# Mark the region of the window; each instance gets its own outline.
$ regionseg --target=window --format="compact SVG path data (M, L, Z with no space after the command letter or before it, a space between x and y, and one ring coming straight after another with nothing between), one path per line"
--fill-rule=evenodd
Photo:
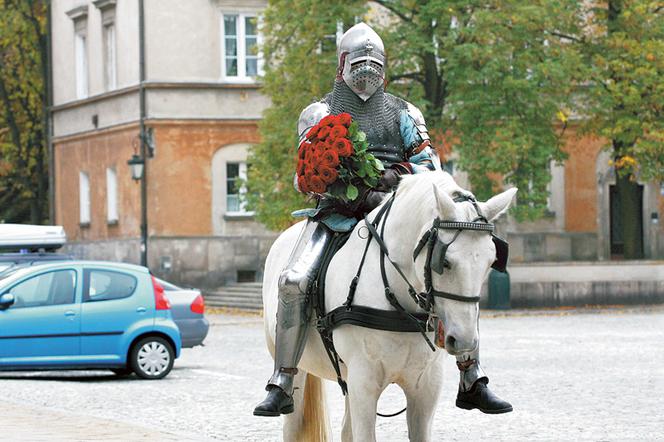
M223 44L222 69L223 77L236 80L241 79L252 80L262 73L262 66L258 47L259 43L258 26L258 20L256 16L241 14L223 14L222 25Z
M238 163L226 163L226 209L227 213L244 214L249 214L251 213L246 211L246 203L245 199L246 189L243 183L247 177L247 164L243 162Z
M80 19L76 24L77 29L75 35L75 58L76 80L76 98L81 99L88 97L88 70L87 47L87 36L85 30L85 25L86 21ZM84 24L79 24L80 21Z
M117 85L116 54L115 24L112 22L104 24L103 29L104 61L105 67L104 71L105 89L108 91L116 89Z
M11 308L37 307L41 306L71 304L75 302L76 272L73 270L60 270L46 273L33 277L14 286L9 292L15 296L15 302Z
M118 218L117 195L117 178L115 170L112 168L107 168L106 171L107 195L107 223L117 223L119 218Z
M80 224L84 225L89 224L91 220L90 209L90 192L89 177L87 173L81 171L79 174L79 198L80 220Z
M112 300L126 298L132 295L137 287L137 279L133 276L128 274L112 271L92 269L88 269L84 271L84 302L91 302Z

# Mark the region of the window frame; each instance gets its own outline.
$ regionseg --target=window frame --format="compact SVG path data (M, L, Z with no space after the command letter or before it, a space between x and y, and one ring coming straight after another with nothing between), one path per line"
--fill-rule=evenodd
M221 81L231 83L242 83L253 84L258 82L258 78L263 75L263 58L260 49L262 42L262 38L259 31L261 19L259 14L251 12L227 11L221 11L220 18L220 35ZM225 16L233 16L237 17L236 26L236 45L237 75L234 76L226 74L226 44L225 21ZM246 18L256 18L256 43L259 49L256 55L257 64L256 69L256 76L246 76L246 69L247 54L246 49Z
M118 196L118 190L117 173L115 167L106 167L106 180L107 224L113 225L119 223Z
M138 290L139 281L137 277L127 272L106 269L94 267L83 268L83 278L82 276L83 287L81 299L81 303L92 303L108 301L113 301L131 298L135 295ZM92 299L89 294L90 286L90 274L95 271L109 273L114 273L133 278L135 286L132 292L128 295L120 297L100 299Z
M239 193L235 194L228 194L228 183L230 178L228 174L228 165L238 165L238 174L235 180L241 180L246 181L247 179L248 165L246 161L227 161L225 164L225 173L226 193L225 198L226 206L226 210L225 214L229 216L252 216L256 213L246 210L246 200L245 196L247 192L246 186L244 184L237 189ZM228 197L231 195L238 195L240 211L233 211L229 210Z
M91 203L90 180L90 175L84 171L79 171L79 224L82 226L89 226L91 222ZM84 188L84 182L86 185Z
M87 18L83 18L76 21L74 35L74 57L75 89L76 99L84 99L88 98L90 93L89 74L89 65L88 48L89 44L87 32Z
M106 91L111 91L117 89L118 85L117 78L117 39L116 34L117 28L114 20L108 20L102 24L102 32L104 64L104 86Z
M2 292L2 294L12 293L12 292L16 287L33 279L52 273L66 271L70 271L74 273L74 283L73 290L74 294L73 298L73 302L65 304L48 304L24 306L13 304L8 308L13 309L35 308L40 307L49 307L78 304L77 297L79 279L79 275L77 269L68 267L64 268L51 269L27 276L14 283Z

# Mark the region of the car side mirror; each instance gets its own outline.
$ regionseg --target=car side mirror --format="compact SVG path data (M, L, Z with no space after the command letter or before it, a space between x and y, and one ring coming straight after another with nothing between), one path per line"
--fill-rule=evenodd
M6 293L0 296L0 310L5 310L15 303L15 298L13 294L9 293Z

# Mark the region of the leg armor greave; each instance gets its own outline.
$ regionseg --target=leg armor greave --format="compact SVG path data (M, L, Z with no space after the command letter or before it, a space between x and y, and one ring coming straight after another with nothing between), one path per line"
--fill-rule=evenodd
M277 315L274 373L268 382L268 387L272 385L281 388L287 394L292 396L293 390L293 379L306 342L306 335L311 312L310 302L307 298L307 288L318 270L322 260L323 254L332 236L332 232L321 223L308 221L299 238L290 257L287 265L280 275L279 284L279 301Z

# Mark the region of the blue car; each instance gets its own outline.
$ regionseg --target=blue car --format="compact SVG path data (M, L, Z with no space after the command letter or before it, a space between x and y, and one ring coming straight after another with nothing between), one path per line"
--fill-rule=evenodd
M85 261L61 261L32 267L19 267L0 276L0 370L85 369L109 368L119 375L134 373L143 379L161 379L169 373L181 349L180 333L172 318L169 302L162 287L145 267L127 264Z

